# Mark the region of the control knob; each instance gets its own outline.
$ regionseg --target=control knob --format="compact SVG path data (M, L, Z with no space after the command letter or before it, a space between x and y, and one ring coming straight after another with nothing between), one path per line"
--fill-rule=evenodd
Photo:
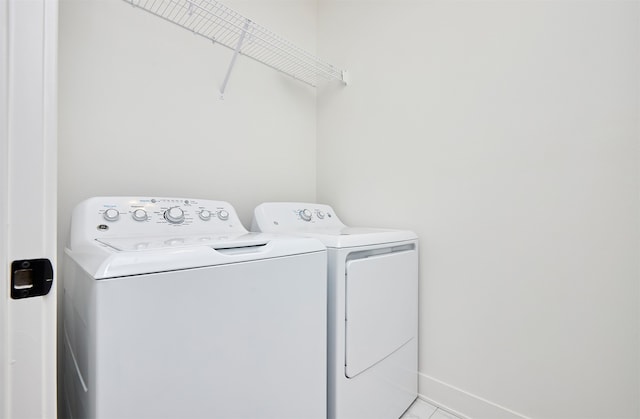
M217 213L218 218L223 221L224 221L228 220L229 216L229 212L225 210L219 210Z
M132 214L132 218L136 221L146 221L147 219L147 212L143 209L136 209Z
M307 221L307 222L311 220L312 216L312 212L308 209L304 209L300 211L299 214L302 220Z
M324 219L325 215L324 211L318 210L316 214L319 219Z
M204 221L209 221L212 215L210 211L206 210L201 210L199 213L199 217Z
M103 215L104 219L108 221L115 221L119 219L120 214L118 210L113 208L106 209Z
M185 215L183 210L179 207L172 207L167 210L166 210L164 214L164 218L169 222L175 224L179 224L185 221Z

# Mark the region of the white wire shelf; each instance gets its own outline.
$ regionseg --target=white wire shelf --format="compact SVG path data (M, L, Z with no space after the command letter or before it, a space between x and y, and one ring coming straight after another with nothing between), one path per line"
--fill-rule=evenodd
M221 88L221 93L223 93L237 54L244 55L314 87L325 81L340 81L346 84L346 72L323 61L306 51L215 0L125 0L132 5L182 27L213 42L234 50L234 54L226 77Z

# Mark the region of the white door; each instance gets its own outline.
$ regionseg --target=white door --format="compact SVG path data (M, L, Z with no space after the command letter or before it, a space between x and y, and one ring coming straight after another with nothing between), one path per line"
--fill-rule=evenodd
M57 192L56 113L57 0L0 0L0 419L39 418L56 418L56 281L46 269L50 263L55 270L56 244L56 196Z
M349 260L346 266L345 333L345 375L349 378L353 378L362 372L385 358L413 339L417 339L418 299L418 262L417 249Z

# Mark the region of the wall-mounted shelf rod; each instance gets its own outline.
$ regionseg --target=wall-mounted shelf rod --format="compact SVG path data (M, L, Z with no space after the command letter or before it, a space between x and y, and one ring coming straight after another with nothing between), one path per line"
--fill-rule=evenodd
M345 84L347 83L347 72L323 61L306 51L215 0L124 0L135 6L153 14L234 51L234 56L220 90L223 94L238 53L246 56L312 86L316 86L322 82L337 80Z
M243 30L238 40L238 42L233 54L232 59L220 89L220 94L222 98L226 89L227 84L236 60L237 56L240 52L246 33L247 28L250 23L251 22L247 19L243 28Z

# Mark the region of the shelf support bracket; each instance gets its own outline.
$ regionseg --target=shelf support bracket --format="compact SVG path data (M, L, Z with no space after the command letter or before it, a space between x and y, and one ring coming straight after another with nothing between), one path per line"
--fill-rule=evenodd
M251 21L250 19L246 19L241 33L236 46L228 69L226 75L220 88L220 99L224 99L224 94L233 68L238 55L239 54L246 34Z

